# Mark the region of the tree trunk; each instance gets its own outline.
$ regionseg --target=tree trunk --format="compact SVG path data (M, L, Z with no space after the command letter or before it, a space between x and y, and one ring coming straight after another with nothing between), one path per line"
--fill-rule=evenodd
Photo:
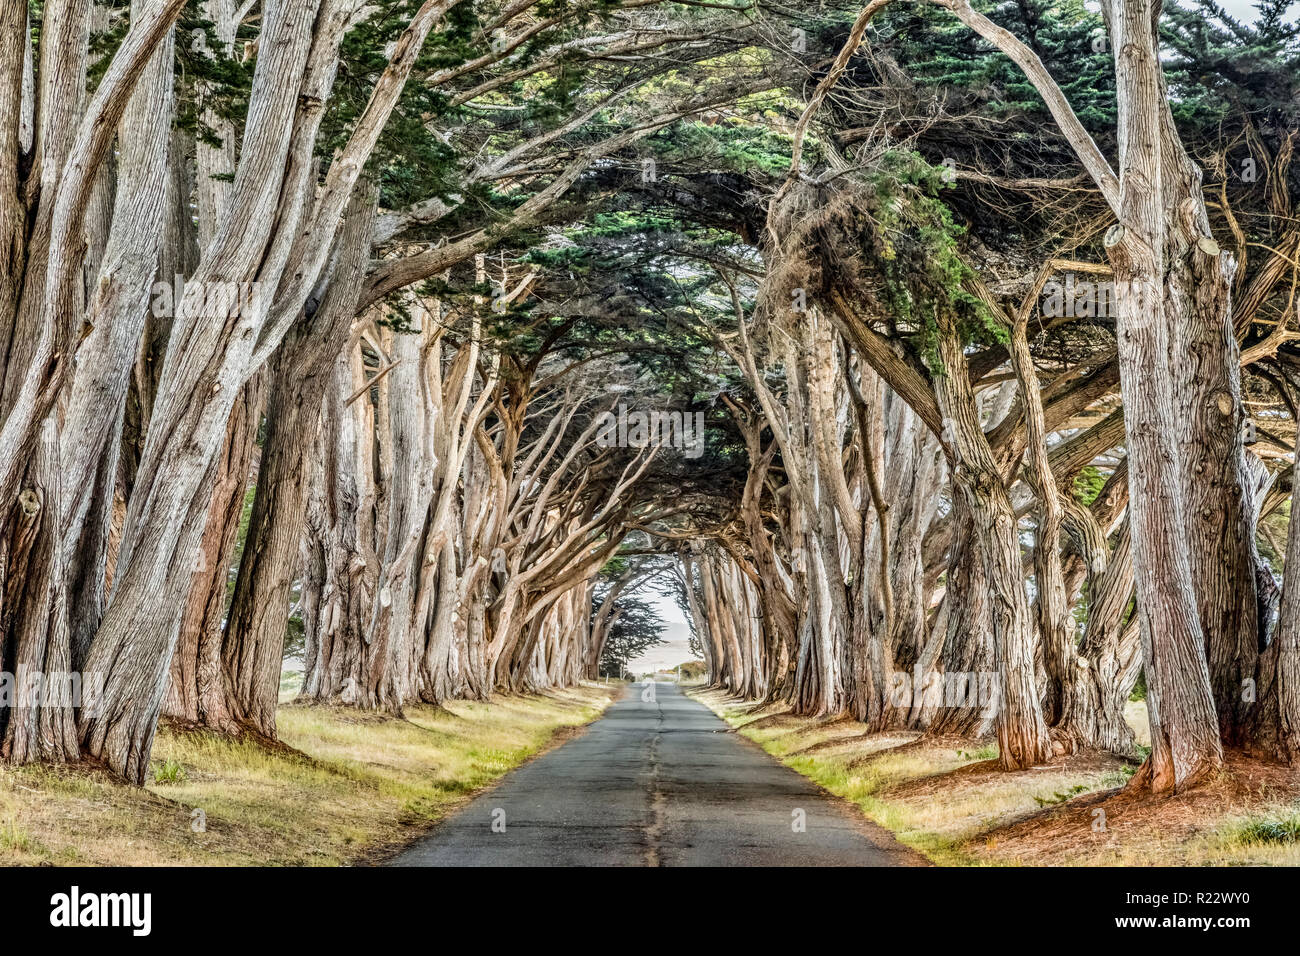
M217 464L213 490L194 574L187 595L176 648L172 660L169 688L162 713L187 725L199 726L225 733L235 733L239 729L228 694L222 657L223 635L229 595L229 579L246 500L246 496L265 399L265 373L259 372L245 385L231 415L222 452Z
M337 260L322 299L291 331L270 362L266 436L256 484L256 494L228 620L222 654L230 710L239 725L263 738L276 739L275 720L292 583L298 567L306 504L307 458L314 446L320 419L320 409L338 356L347 351L370 245L376 204L368 189L359 189L354 198L338 242Z
M999 707L997 727L1001 765L1006 769L1024 769L1045 761L1052 753L1035 680L1034 635L1026 597L1016 516L983 432L962 346L954 326L940 323L939 350L944 369L936 378L936 394L943 417L954 488L962 495L976 529L989 590L997 664Z

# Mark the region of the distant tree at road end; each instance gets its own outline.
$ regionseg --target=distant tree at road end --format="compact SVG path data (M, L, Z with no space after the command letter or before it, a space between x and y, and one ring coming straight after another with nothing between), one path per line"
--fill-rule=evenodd
M637 597L624 594L618 598L618 603L600 659L599 672L600 676L620 677L626 672L627 663L639 657L650 648L664 643L663 635L665 628L655 611L647 602Z

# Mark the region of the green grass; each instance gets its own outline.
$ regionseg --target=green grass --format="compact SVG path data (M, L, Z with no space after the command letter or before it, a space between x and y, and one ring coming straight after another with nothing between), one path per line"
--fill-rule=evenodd
M160 764L155 764L154 773L154 783L160 785L167 784L178 784L183 782L187 775L183 766L174 759L170 758Z
M831 792L855 804L867 818L893 832L899 840L941 865L1059 865L1160 866L1300 865L1300 807L1295 788L1274 782L1242 789L1226 779L1216 786L1169 801L1121 802L1107 807L1109 829L1095 832L1092 795L1124 787L1137 769L1136 763L1096 754L1014 773L975 765L998 757L997 746L973 741L968 745L903 732L868 735L861 723L793 717L782 707L756 708L699 686L687 691L772 755ZM1138 734L1138 753L1150 753L1145 733L1146 703L1131 701L1125 715Z
M1051 806L1061 804L1066 802L1073 797L1088 791L1089 787L1085 784L1077 784L1064 791L1056 791L1049 797L1042 797L1034 795L1033 799L1041 807Z
M1292 815L1278 818L1250 819L1244 820L1227 830L1225 842L1251 846L1270 845L1287 845L1300 843L1300 815Z
M294 750L272 751L256 743L212 734L160 729L154 746L152 783L144 789L117 783L102 773L75 766L0 767L0 864L163 865L341 865L378 859L405 845L475 793L547 746L562 728L582 725L597 717L611 699L609 687L589 685L541 696L499 698L490 703L454 701L443 707L413 706L401 720L341 708L283 705L278 715L280 739Z
M719 692L693 691L693 695L715 710L726 722L792 768L834 794L855 804L867 818L893 832L898 839L939 865L988 865L1003 862L976 854L982 833L1084 793L1119 786L1125 778L1120 768L1071 771L1064 768L1035 771L1032 787L1012 774L990 773L975 777L952 777L952 771L998 758L997 745L973 742L969 748L956 748L941 741L910 743L920 736L914 733L865 736L863 725L850 721L823 722L784 715L773 717L770 709L750 714L751 705L730 700Z
M15 820L11 819L0 825L0 849L12 851L18 854L31 854L36 846L30 836L21 828L17 824Z

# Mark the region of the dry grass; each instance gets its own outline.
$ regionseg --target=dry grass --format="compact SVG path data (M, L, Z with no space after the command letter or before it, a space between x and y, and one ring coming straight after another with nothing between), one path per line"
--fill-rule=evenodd
M791 716L784 706L757 707L727 697L724 692L694 689L690 692L741 732L794 769L861 808L863 813L935 862L950 865L1300 865L1300 783L1293 771L1235 760L1216 783L1191 793L1168 799L1139 798L1121 789L1135 769L1131 763L1105 755L1081 755L1018 773L998 769L996 745L986 741L923 737L914 733L867 735L862 724L846 720L829 722ZM1126 713L1145 743L1145 704L1133 703Z
M344 865L375 861L400 848L483 787L600 713L610 701L613 688L593 684L541 696L499 698L490 704L455 700L444 708L414 707L400 721L328 707L282 706L278 718L282 741L301 753L269 751L254 743L161 728L152 754L157 781L142 789L114 783L101 773L74 767L0 768L0 864L155 865ZM195 833L196 810L202 811L206 830Z

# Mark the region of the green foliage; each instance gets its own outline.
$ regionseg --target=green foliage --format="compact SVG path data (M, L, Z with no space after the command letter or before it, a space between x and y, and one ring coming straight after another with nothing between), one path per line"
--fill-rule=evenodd
M1261 556L1268 562L1274 574L1279 576L1283 573L1291 515L1291 502L1288 500L1271 513L1260 520L1257 526L1256 542Z
M1100 493L1108 477L1093 465L1086 465L1075 477L1071 489L1075 499L1085 506L1090 506Z
M615 554L602 568L600 573L602 578L611 580L616 579L621 576L627 571L629 564L629 559L621 554Z
M1090 599L1089 582L1085 580L1080 587L1080 598L1071 608L1071 616L1075 624L1077 631L1082 632L1087 625L1088 609Z
M1083 784L1078 784L1063 792L1058 791L1054 793L1052 797L1045 798L1034 795L1033 798L1040 807L1044 807L1061 804L1067 801L1073 797L1088 790L1087 786Z
M243 43L256 35L248 29L236 33L234 48L224 50L213 22L202 16L196 2L184 7L176 22L173 52L176 105L175 126L211 146L222 145L212 129L201 119L202 110L207 109L241 127L246 113L255 60L238 55ZM94 90L102 79L130 26L129 8L111 20L109 29L92 32L89 41L90 60L87 75L88 90ZM33 32L38 43L40 30L38 25Z
M176 760L169 758L162 762L155 762L154 771L154 782L158 785L175 785L183 783L187 778L187 774L183 766Z
M1140 670L1133 689L1129 696L1129 701L1145 701L1147 696L1147 685L1145 673L1145 669Z
M1011 120L1011 149L1033 149L1032 125L1053 122L1041 98L1021 70L1004 55L948 13L928 4L893 11L881 28L892 33L890 43L899 62L908 64L908 75L939 92L953 112L975 105L988 116ZM976 2L976 8L1026 43L1056 80L1084 124L1092 133L1102 132L1115 121L1113 60L1102 35L1104 25L1100 15L1088 9L1083 0L1019 0L1015 3Z
M1242 824L1236 831L1234 835L1238 842L1249 844L1289 844L1300 842L1300 815L1293 815L1285 817L1249 820Z
M455 152L437 133L459 117L440 90L425 82L408 82L368 162L379 184L381 205L396 209L433 197L448 199L455 186L458 171ZM390 46L404 31L420 4L417 0L400 0L371 7L371 15L353 28L344 39L340 52L341 62L322 125L317 154L329 158L345 145L373 90L374 84L387 66ZM439 29L429 35L416 61L415 76L427 76L438 70L454 68L485 52L474 41L482 27L475 4L457 4L447 12Z
M1261 0L1255 5L1260 15L1252 25L1234 19L1214 0L1192 0L1184 5L1165 5L1161 36L1171 54L1164 67L1180 122L1206 127L1223 123L1239 128L1243 120L1259 127L1295 128L1300 119L1300 103L1294 97L1300 78L1300 26L1295 19L1297 0Z
M242 558L250 524L252 511L256 495L256 485L251 482L245 492L241 510L235 545L227 578L227 606L233 597L239 564Z
M677 165L693 166L707 165L710 170L734 172L743 175L781 177L788 171L791 156L789 140L765 123L734 118L722 123L683 121L650 139L646 146L654 150L658 167L670 172Z
M883 280L884 297L897 321L913 325L913 341L933 371L943 367L937 352L939 322L953 316L964 341L1006 341L1006 331L997 323L982 302L967 291L965 284L974 274L963 258L960 243L966 229L955 221L951 208L940 197L952 184L946 169L931 165L915 150L889 150L865 177L871 194L866 206L869 219L864 250Z
M695 680L707 676L707 664L701 660L694 660L681 663L677 666L682 680Z

